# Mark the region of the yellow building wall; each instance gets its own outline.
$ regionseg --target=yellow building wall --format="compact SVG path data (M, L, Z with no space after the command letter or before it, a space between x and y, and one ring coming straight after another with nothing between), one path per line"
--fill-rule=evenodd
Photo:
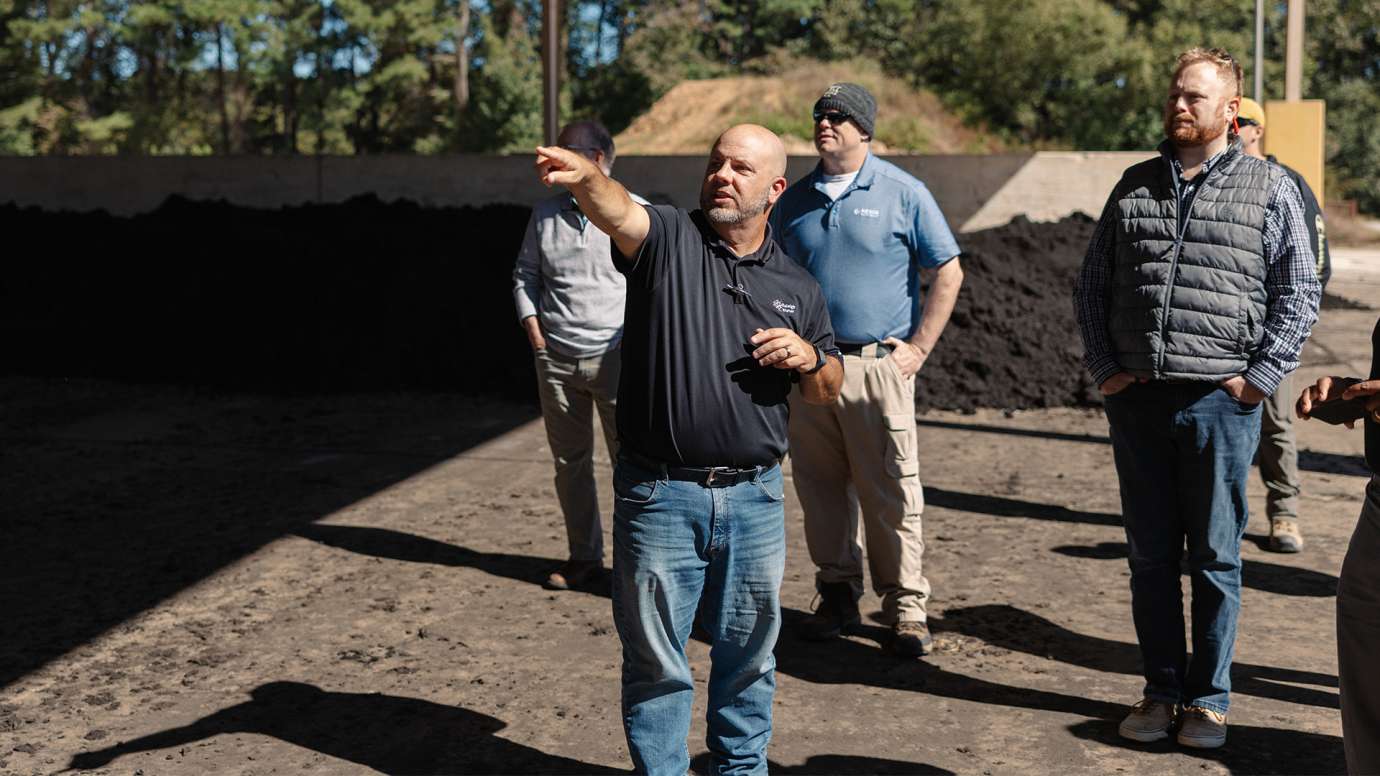
M1282 163L1299 172L1307 182L1317 198L1320 206L1325 206L1324 165L1325 153L1325 103L1321 100L1304 100L1295 102L1279 101L1266 101L1266 127L1264 142L1265 152L1274 156Z

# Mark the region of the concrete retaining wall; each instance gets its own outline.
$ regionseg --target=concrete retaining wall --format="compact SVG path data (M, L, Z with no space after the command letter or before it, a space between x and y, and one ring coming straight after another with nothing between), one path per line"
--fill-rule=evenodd
M314 202L329 203L372 192L386 201L405 199L432 206L463 206L502 202L530 204L550 193L535 180L531 157L458 155L429 157L392 155L339 157L0 157L0 202L53 210L105 210L121 216L150 211L174 193L193 199L222 199L243 206L270 208ZM900 156L887 158L926 182L954 228L969 231L1000 225L1023 213L1034 220L1056 220L1077 211L1096 215L1122 170L1150 154L1110 152L1042 152L1033 154ZM704 168L703 156L629 157L618 159L615 175L634 190L655 201L694 206ZM814 165L813 157L792 157L788 174L793 181Z

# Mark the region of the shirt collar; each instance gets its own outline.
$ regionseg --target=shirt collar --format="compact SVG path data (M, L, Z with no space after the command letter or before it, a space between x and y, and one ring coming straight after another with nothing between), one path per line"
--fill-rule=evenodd
M775 243L771 223L767 223L762 244L755 252L741 256L736 255L723 238L714 230L701 210L692 211L692 219L700 230L704 243L733 261L757 261L765 264L771 260L775 253Z
M1233 138L1224 149L1205 161L1197 179L1202 178L1207 175L1217 166L1224 161L1240 152L1241 146L1239 139ZM1177 179L1182 179L1182 165L1170 141L1166 140L1161 144L1161 152L1170 162L1172 172Z
M876 172L876 165L873 154L869 151L849 188L871 188ZM824 174L821 162L816 165L811 174L810 182L813 188L822 191Z

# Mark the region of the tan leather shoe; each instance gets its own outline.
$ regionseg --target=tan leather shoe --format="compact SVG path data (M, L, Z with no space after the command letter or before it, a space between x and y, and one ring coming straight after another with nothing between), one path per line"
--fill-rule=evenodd
M1148 698L1144 698L1133 706L1130 712L1119 725L1118 732L1123 737L1137 742L1148 743L1167 739L1176 719L1177 705Z
M1224 714L1198 706L1189 706L1184 709L1177 740L1180 745L1204 749L1218 748L1225 744L1227 733L1226 718Z
M902 621L896 623L893 627L892 651L896 654L903 657L919 657L930 654L933 644L931 635L925 622L913 621Z

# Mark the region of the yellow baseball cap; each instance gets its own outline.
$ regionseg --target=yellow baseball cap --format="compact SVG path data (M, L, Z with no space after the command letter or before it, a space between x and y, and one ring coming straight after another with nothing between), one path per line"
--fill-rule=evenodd
M1253 123L1259 126L1263 129L1265 126L1265 112L1258 102L1252 99L1243 97L1240 102L1237 118L1238 123L1242 124Z

